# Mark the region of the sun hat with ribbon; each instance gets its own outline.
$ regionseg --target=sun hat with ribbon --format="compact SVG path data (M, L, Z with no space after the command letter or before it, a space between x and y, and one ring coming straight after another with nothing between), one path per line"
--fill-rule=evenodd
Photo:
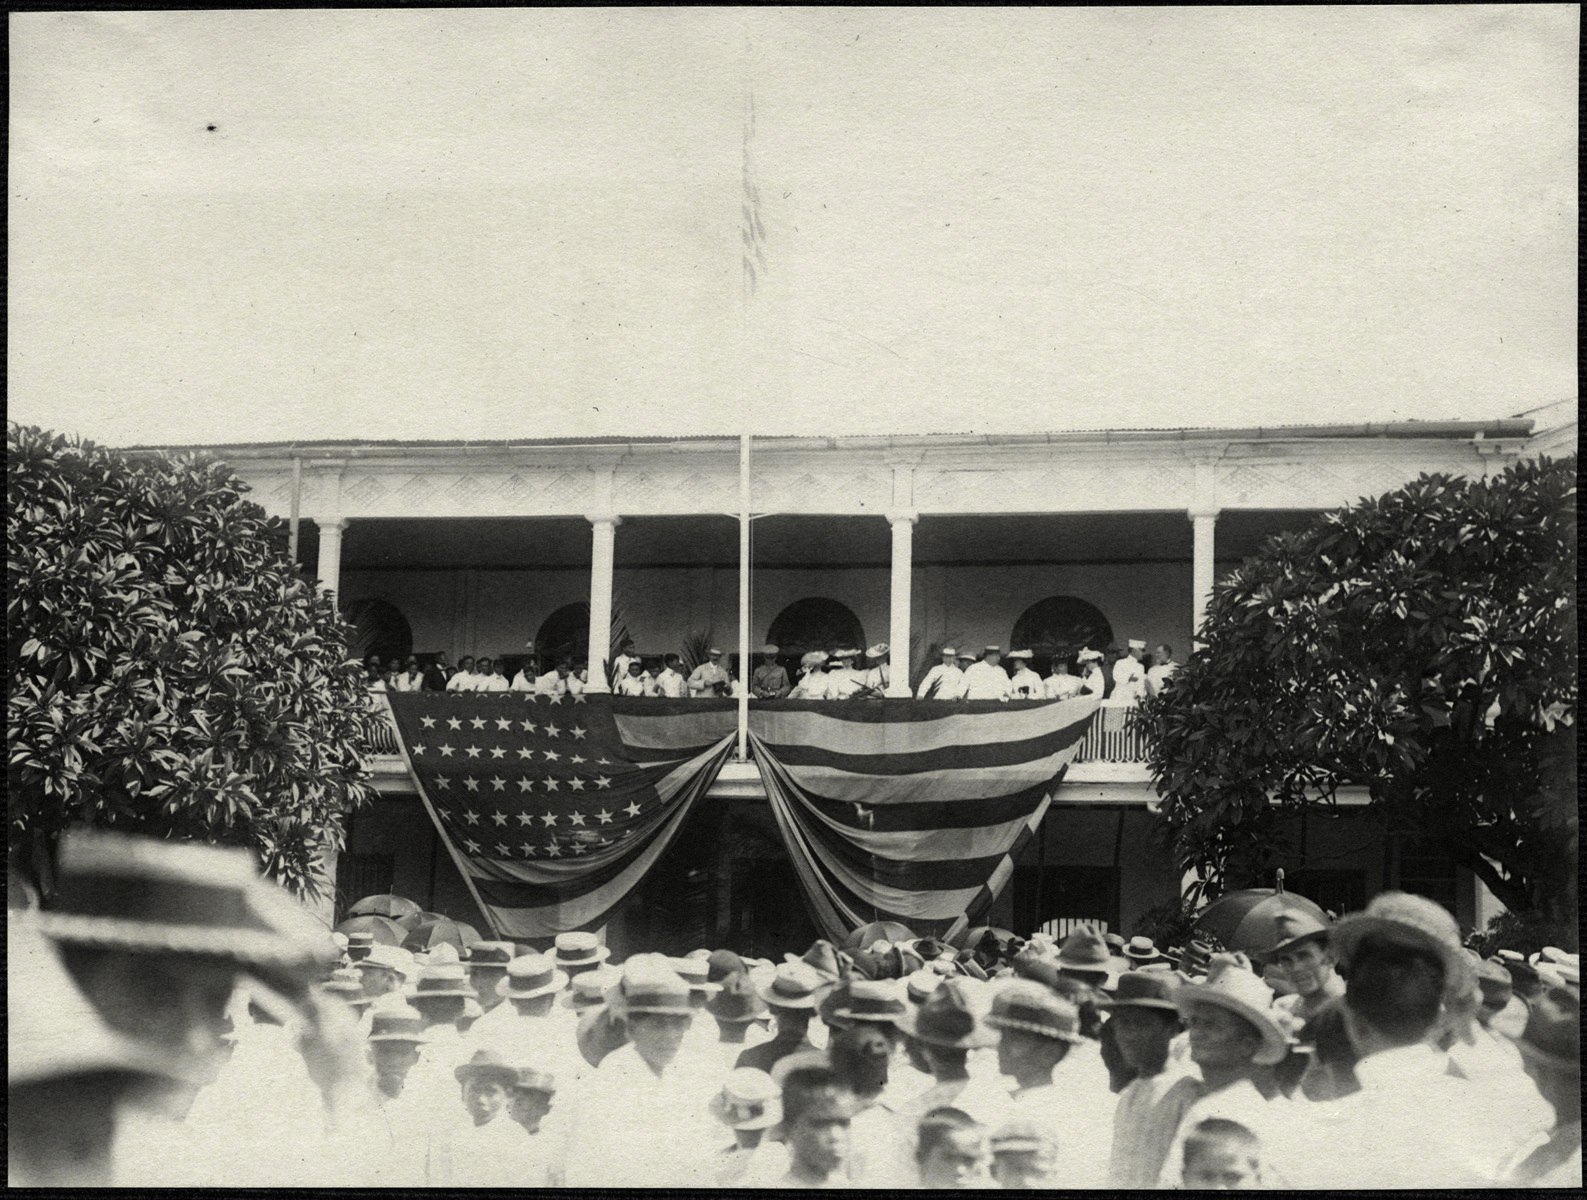
M1036 983L1023 980L1013 980L999 987L993 997L990 1013L986 1016L986 1024L994 1028L1032 1033L1051 1039L1077 1043L1082 1041L1078 1006Z
M1127 944L1123 948L1123 954L1134 966L1155 961L1161 956L1152 938L1138 935L1130 938Z
M769 977L764 976L754 983L760 998L773 1008L814 1010L834 981L819 972L807 962L796 959L779 965Z
M977 1006L967 981L954 978L945 980L919 1006L907 1008L898 1018L898 1027L918 1041L941 1047L969 1049L994 1045L997 1039L994 1032L986 1028L977 1013Z
M541 953L531 953L516 957L508 963L506 984L503 993L506 999L528 1000L562 991L568 985L568 977L565 972L557 968L553 959Z
M1269 986L1250 969L1249 960L1239 954L1217 954L1212 957L1205 980L1183 985L1174 992L1174 1001L1182 1015L1196 1004L1214 1005L1242 1017L1261 1035L1262 1045L1252 1060L1259 1065L1273 1065L1283 1060L1288 1053L1291 1037L1286 1014L1274 1006L1274 994Z
M768 1129L781 1121L780 1088L767 1072L751 1068L739 1068L732 1071L709 1103L709 1111L718 1121L736 1130Z

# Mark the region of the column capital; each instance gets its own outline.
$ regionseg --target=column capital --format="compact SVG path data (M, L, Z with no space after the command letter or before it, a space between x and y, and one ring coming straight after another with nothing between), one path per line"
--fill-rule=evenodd
M919 510L909 509L890 511L884 514L890 525L895 525L905 521L912 525L919 521Z
M620 515L610 512L602 512L585 514L585 518L592 526L605 524L615 527L621 524L623 519Z
M312 518L317 528L322 532L329 530L343 531L350 525L350 519L343 517L328 516Z
M1221 509L1215 506L1204 506L1200 507L1193 507L1187 510L1187 518L1193 522L1202 519L1215 519L1220 515Z

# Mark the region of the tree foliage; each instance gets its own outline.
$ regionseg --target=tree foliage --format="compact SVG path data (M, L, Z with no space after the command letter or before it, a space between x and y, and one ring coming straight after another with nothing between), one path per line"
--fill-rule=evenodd
M248 486L223 466L190 456L128 455L30 427L8 427L8 815L12 837L45 849L35 865L46 869L53 840L68 824L85 823L253 848L264 871L301 896L316 896L316 860L343 843L343 815L372 796L363 763L373 728L360 666L348 653L349 628L337 617L332 600L284 558L285 526L244 497Z
M1574 923L1577 844L1575 729L1577 702L1575 456L1562 461L1524 461L1485 481L1427 474L1397 491L1325 514L1305 531L1272 538L1216 591L1203 632L1204 644L1142 713L1153 729L1150 761L1166 827L1182 868L1201 873L1206 893L1264 883L1278 851L1275 814L1310 804L1331 804L1341 786L1364 786L1390 830L1436 838L1512 909Z

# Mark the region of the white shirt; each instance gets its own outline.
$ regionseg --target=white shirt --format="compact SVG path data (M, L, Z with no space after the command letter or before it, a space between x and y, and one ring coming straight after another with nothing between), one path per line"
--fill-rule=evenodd
M423 672L416 672L411 674L407 673L399 674L396 679L396 690L407 692L422 690Z
M673 1062L661 1076L655 1075L631 1043L611 1052L587 1078L569 1118L570 1142L566 1160L566 1185L573 1187L710 1187L715 1164L712 1149L721 1136L721 1127L709 1113L709 1101L723 1080Z
M472 671L459 670L447 681L447 690L451 691L468 690L474 690L477 685L478 676Z
M1067 674L1049 676L1044 682L1043 690L1046 697L1053 699L1067 699L1079 696L1085 689L1085 683L1078 677Z
M655 683L647 673L642 672L637 676L625 674L619 677L617 684L617 694L624 696L646 696L654 694Z
M965 698L971 700L1005 700L1009 698L1010 679L1001 666L993 666L984 661L978 661L967 668L964 674Z
M715 685L719 683L725 685L729 682L729 674L715 661L708 661L697 666L688 678L687 685L690 693L702 695L711 694Z
M619 681L627 676L627 670L629 662L636 661L634 656L620 653L614 661L614 666L616 677Z
M791 691L788 698L793 699L818 700L827 698L827 673L819 670L811 670L800 678Z
M1402 1189L1487 1186L1498 1173L1499 1159L1509 1147L1495 1134L1492 1101L1479 1087L1448 1073L1448 1057L1425 1043L1376 1053L1360 1060L1354 1067L1361 1090L1336 1100L1308 1104L1298 1112L1306 1118L1268 1129L1264 1142L1277 1186L1296 1188Z
M851 667L838 667L827 672L825 698L832 700L841 700L850 698L866 686L864 674Z
M1160 664L1155 664L1147 670L1146 676L1150 695L1154 696L1160 692L1167 680L1177 671L1179 664L1171 661Z
M1158 1075L1136 1077L1119 1093L1114 1111L1108 1176L1109 1186L1120 1190L1154 1188L1185 1111L1197 1097L1194 1066L1170 1060Z
M916 699L924 699L949 700L960 698L963 690L963 674L956 665L943 663L932 667L922 681L916 693Z
M535 678L534 693L540 695L560 695L565 694L569 691L567 683L555 669Z
M669 698L681 698L685 695L686 683L684 676L679 672L667 667L655 678L656 694Z
M1137 703L1146 697L1146 674L1138 659L1127 656L1114 662L1112 673L1115 686L1113 699L1120 702Z
M1085 694L1096 695L1099 699L1104 696L1106 688L1105 683L1105 677L1099 664L1093 663L1086 671L1082 679L1082 690Z
M1224 1119L1233 1121L1250 1130L1262 1145L1262 1160L1266 1162L1271 1141L1268 1130L1288 1125L1305 1127L1305 1113L1294 1117L1292 1103L1281 1095L1269 1100L1250 1079L1243 1079L1210 1093L1203 1092L1186 1108L1171 1142L1158 1179L1158 1188L1181 1188L1183 1176L1183 1145L1191 1130L1205 1119ZM1335 1144L1334 1153L1338 1154L1343 1147Z
M1009 690L1010 698L1028 700L1045 698L1044 682L1034 671L1022 663L1020 667L1010 679Z
M506 678L500 674L494 673L481 677L477 677L479 681L475 690L487 692L501 692L509 690L510 686Z
M521 692L532 692L535 687L535 677L521 669L514 677L511 683L511 690Z

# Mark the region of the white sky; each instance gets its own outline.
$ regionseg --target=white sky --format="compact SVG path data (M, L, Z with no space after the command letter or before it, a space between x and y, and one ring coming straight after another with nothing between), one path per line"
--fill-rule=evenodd
M9 416L116 443L717 433L891 433L1497 417L1576 395L1578 9L1567 6L1384 9L292 11L26 14L10 18ZM745 314L739 252L745 94L754 86L753 166L764 197L767 276Z

